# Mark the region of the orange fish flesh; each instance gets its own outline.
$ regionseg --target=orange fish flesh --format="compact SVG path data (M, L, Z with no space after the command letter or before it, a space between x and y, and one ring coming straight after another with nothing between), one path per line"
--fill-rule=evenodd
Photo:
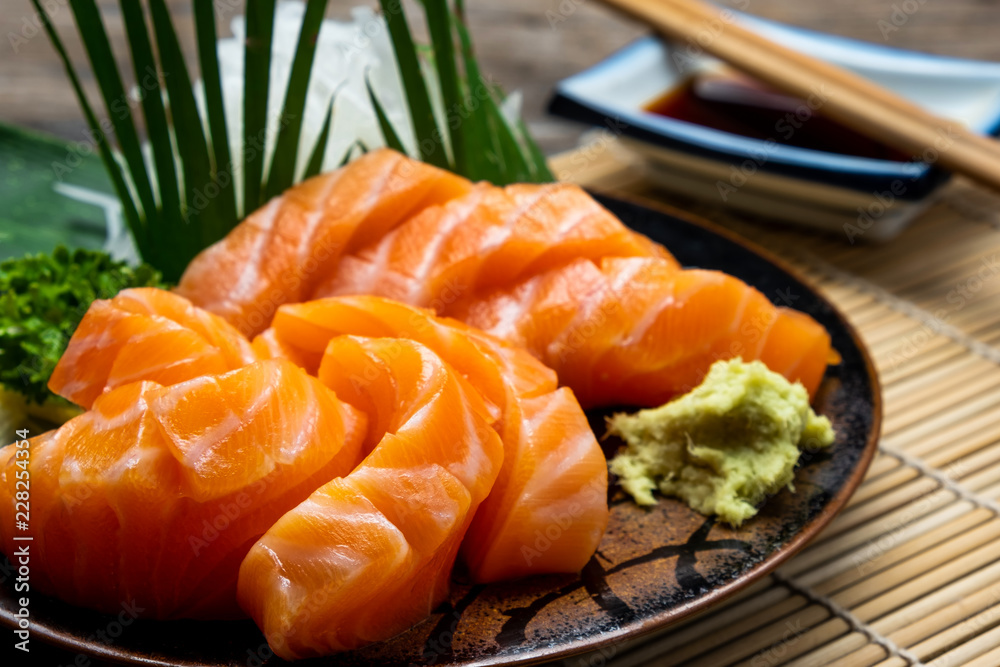
M583 259L540 275L507 290L498 290L458 305L453 315L494 335L522 345L559 374L560 381L573 388L582 406L615 405L658 405L699 385L713 361L733 358L760 359L773 370L802 383L812 396L817 389L826 367L830 346L830 335L809 316L774 305L757 290L722 272L695 269L681 270L658 258L606 258L598 265Z
M266 328L278 306L284 303L303 301L339 257L378 239L408 217L429 206L437 205L468 192L472 186L466 179L383 148L364 155L346 167L312 178L290 189L255 212L220 241L201 252L186 269L176 291L199 306L220 315L250 337Z
M248 341L221 317L195 307L183 297L157 288L136 288L123 291L110 300L97 300L92 303L69 342L49 381L49 388L55 393L87 409L102 392L140 380L146 380L169 385L202 376L218 374L237 369L257 359Z
M555 374L526 352L455 320L435 317L431 312L377 297L362 296L333 298L280 307L270 329L255 340L255 348L267 340L276 354L298 359L314 359L334 336L346 334L415 340L431 349L473 384L488 403L498 407L500 420L496 427L506 449L502 469L488 497L475 516L461 553L474 581L489 582L535 574L579 572L596 549L608 521L606 461L585 416L569 388L557 389Z
M168 387L151 382L134 382L101 395L90 410L57 429L30 440L25 458L13 444L0 451L0 540L7 554L14 553L16 474L27 468L31 484L32 587L74 604L109 612L119 612L123 603L136 606L146 618L228 618L242 616L235 597L239 566L253 543L283 514L333 477L349 473L358 459L367 419L360 412L338 400L334 393L290 362L268 359L222 375L200 377Z
M242 563L239 578L239 602L258 624L277 656L292 659L351 649L394 636L427 617L445 597L455 557L473 515L491 489L501 467L503 448L486 405L471 385L430 350L414 341L340 336L329 341L318 376L346 402L371 415L366 457L352 473L329 481L298 506L281 517L252 548Z
M371 293L445 313L452 302L484 288L503 287L579 258L599 258L607 256L651 256L674 261L664 248L628 228L579 187L566 184L531 185L521 184L500 188L482 185L466 195L439 207L432 207L406 221L373 244L341 259L336 268L312 293L316 297Z

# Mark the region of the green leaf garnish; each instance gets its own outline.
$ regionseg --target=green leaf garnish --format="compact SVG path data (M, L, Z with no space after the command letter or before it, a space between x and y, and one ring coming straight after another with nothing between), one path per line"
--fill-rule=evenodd
M315 53L315 46L328 0L313 0L307 3L283 108L271 166L265 190L265 199L269 199L279 194L293 185L309 81Z
M449 168L449 162L443 146L442 136L432 109L426 84L421 71L418 51L414 44L402 3L388 0L380 0L393 45L395 58L403 83L411 120L416 134L418 155L421 160L442 168Z
M42 8L39 0L31 0L42 21L43 26L63 64L72 87L78 99L90 132L95 139L101 159L123 206L123 215L141 255L149 248L149 237L146 219L140 216L125 180L122 168L114 156L107 138L101 130L96 116L83 90L78 77L63 44L55 30L48 15Z
M174 148L171 141L171 133L163 103L162 91L142 8L138 3L121 0L120 5L131 52L135 79L142 88L142 105L158 180L161 214L176 219L181 215L180 194L174 161ZM158 232L162 225L153 227Z
M195 100L191 81L174 27L165 0L150 0L150 8L160 61L166 84L184 179L184 214L182 218L164 217L159 233L154 237L160 245L162 258L156 263L170 279L177 279L193 256L202 248L221 238L227 231L217 220L225 213L219 206L226 200L204 194L210 184L215 180L204 131Z
M244 210L247 214L262 205L262 184L269 90L270 68L276 0L248 0L246 7L246 37L244 69L243 163L244 171Z
M456 58L452 17L446 0L425 0L428 27L432 42L434 59L444 105L444 125L448 130L453 158L452 169L458 173L465 173L467 169L467 144L465 134L462 130L460 110L463 101Z
M321 131L306 167L303 179L311 178L321 172L323 158L325 154L332 123L336 96L331 102Z
M147 172L130 106L130 99L126 94L99 11L94 0L80 0L69 4L77 22L79 33L87 52L104 101L106 110L123 155L128 165L132 183L137 192L141 210L147 221L155 221L158 216L153 192ZM105 134L98 128L98 133Z
M373 91L370 81L366 78L366 85L368 93L377 117L380 128L387 146L405 154L406 150L401 140L393 128L381 104Z
M198 59L204 84L205 120L199 113L179 40L165 0L149 0L148 18L141 3L119 0L135 76L141 90L142 115L153 158L148 165L140 147L140 120L133 110L139 103L127 95L95 0L72 1L71 7L109 117L104 129L113 129L122 156L118 158L85 94L73 65L40 0L31 0L66 70L104 164L123 206L123 213L141 257L175 282L196 253L228 233L242 217L300 180L320 173L329 142L333 117L333 101L314 146L302 147L302 125L318 37L328 0L310 0L306 4L270 165L265 165L265 147L268 143L267 119L276 0L247 0L241 154L234 156L228 138L217 46L215 7L211 2L192 2ZM501 94L483 77L474 55L461 0L422 0L430 45L417 44L401 4L380 0L401 78L417 158L468 177L501 185L519 181L552 181L543 156L522 122L510 123L500 112ZM401 129L393 126L367 80L369 98L386 145L405 152ZM368 149L355 140L344 154L345 161ZM295 174L303 150L310 150L303 174ZM425 69L436 79L436 86L428 86ZM242 200L235 175L242 172Z
M220 68L218 58L215 13L215 3L193 2L193 8L200 67L204 89L211 148L214 156L214 168L216 173L225 172L231 176L233 168L222 92ZM231 177L218 183L220 190L219 196L226 199L224 210L236 212L237 206L235 180Z

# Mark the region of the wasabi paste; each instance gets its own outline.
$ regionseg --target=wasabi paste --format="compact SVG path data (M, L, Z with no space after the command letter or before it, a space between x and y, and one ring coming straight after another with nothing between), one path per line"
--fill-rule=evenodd
M608 465L619 478L618 484L641 505L656 504L653 491L680 498L700 513L716 515L735 527L756 514L758 505L768 496L792 484L794 470L803 446L813 449L829 446L835 439L829 419L816 415L809 405L809 395L800 383L793 384L758 361L746 363L738 359L713 363L703 383L689 393L659 407L630 414L617 414L608 421L608 433L621 437L628 445Z

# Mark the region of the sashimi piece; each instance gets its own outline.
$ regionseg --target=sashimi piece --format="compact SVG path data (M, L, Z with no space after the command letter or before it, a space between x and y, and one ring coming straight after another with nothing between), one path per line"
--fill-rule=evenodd
M187 299L167 291L154 288L135 288L122 291L110 300L96 300L90 306L68 344L49 381L49 388L55 393L87 409L102 392L140 380L148 380L164 385L170 385L205 375L214 375L237 369L258 359L248 341L233 327L218 316L193 306Z
M312 350L297 344L287 344L279 338L274 328L269 328L253 339L252 348L260 359L282 359L290 361L313 375L317 373L324 349Z
M685 273L666 249L628 228L576 186L566 184L494 186L448 181L434 170L387 150L323 179L301 186L265 208L194 262L180 289L200 294L195 301L241 325L243 332L261 332L278 306L319 297L365 294L384 296L483 326L506 340L530 346L534 354L559 370L561 384L572 388L584 405L630 402L654 406L698 384L713 359L741 356L778 366L788 378L801 380L813 396L828 364L836 356L824 331L811 317L772 307L740 281L708 273ZM431 194L405 195L382 197L381 176L394 169L412 174L401 182L440 180ZM682 340L695 342L684 359L655 356L679 347ZM263 339L257 351L268 356L287 356ZM699 294L683 307L656 302L680 298L686 304L688 292ZM628 285L627 277L638 271L640 286ZM666 329L679 338L653 340ZM315 367L317 356L295 360ZM361 180L348 189L340 181Z
M280 307L269 329L254 341L254 345L268 346L275 354L294 359L314 359L334 336L345 334L410 339L425 345L462 374L488 402L500 408L501 421L496 425L506 450L502 469L490 495L477 512L461 551L473 580L485 582L543 573L580 571L597 548L608 519L606 461L584 414L569 389L556 389L556 374L523 350L455 320L436 317L430 312L378 297L362 296L332 298Z
M428 208L387 234L381 240L341 260L334 272L312 292L314 297L372 293L443 312L455 301L476 290L509 286L522 279L580 258L598 259L606 256L655 257L675 262L664 248L630 229L578 187L570 184L521 184L500 188L480 186L467 195L441 206Z
M518 395L532 396L551 391L557 386L556 374L523 349L492 336L454 319L438 317L431 311L377 296L351 296L316 300L283 306L277 312L270 328L254 340L254 347L263 350L265 345L272 347L274 356L286 355L307 360L306 369L314 375L318 370L318 364L309 364L324 352L330 339L338 335L356 335L370 337L398 337L417 341L431 349L476 384L477 390L496 405L502 405L509 384Z
M502 464L503 450L482 398L463 378L429 349L413 341L341 336L330 341L319 370L319 378L347 402L372 416L366 447L372 450L354 471L319 488L308 499L279 519L251 549L239 571L239 601L263 631L273 651L282 658L293 659L347 650L392 637L427 617L446 595L453 563L471 518L492 487Z
M513 460L509 466L506 461L494 491L479 510L462 546L462 555L474 581L493 582L546 573L575 573L580 571L595 553L608 523L607 463L584 414L571 389L564 387L550 393L518 400L507 413L511 425L504 431L505 449Z
M769 330L759 357L768 368L789 378L799 379L809 391L811 396L820 384L828 364L840 363L840 356L830 345L829 335L822 335L817 331L818 325L812 318L796 310L785 308L779 308L777 317Z
M314 297L360 294L384 296L460 319L527 348L558 373L561 383L572 388L584 406L618 404L657 405L698 385L713 360L742 356L748 360L762 358L770 326L778 326L765 358L779 365L790 379L801 380L814 395L829 359L829 337L813 319L773 307L759 292L722 273L684 271L663 248L629 229L577 187L566 185L515 185L503 189L483 186L443 206L431 207L397 227L378 242L342 258L333 272L312 292Z
M748 360L759 359L792 381L801 381L812 396L817 391L831 351L829 334L813 319L799 312L774 306L761 293L737 279L717 271L681 270L657 258L604 258L599 265L584 259L526 280L512 289L498 290L457 304L448 314L512 342L522 345L559 374L560 382L572 388L583 407L614 405L658 405L697 386L713 361L738 357Z
M22 543L15 536L31 536L31 587L74 604L116 614L126 602L151 618L222 618L242 616L235 596L239 566L250 547L279 517L333 477L349 473L358 460L367 420L357 410L339 401L332 391L288 361L261 361L222 375L201 377L166 388L150 381L125 385L100 396L88 412L31 441L26 449L12 445L0 450L0 543L9 558ZM30 480L30 530L15 530L17 475L27 469Z
M402 221L426 207L441 204L467 193L473 186L465 179L384 148L368 153L340 169L313 178L294 187L256 211L220 241L201 252L186 269L176 290L195 304L220 315L250 337L266 328L276 308L284 303L303 301L343 254L377 240Z

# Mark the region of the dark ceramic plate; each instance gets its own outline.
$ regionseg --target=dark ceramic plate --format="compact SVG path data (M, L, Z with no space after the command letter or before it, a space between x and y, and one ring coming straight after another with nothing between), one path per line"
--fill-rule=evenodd
M710 224L616 199L600 198L601 202L637 230L664 244L686 265L725 270L755 286L777 303L787 303L812 315L827 328L844 361L829 369L816 401L817 409L832 420L838 433L835 445L823 454L805 454L795 479L796 493L783 491L767 502L758 516L737 530L719 524L668 498L651 509L640 509L612 485L610 525L599 549L580 576L548 576L487 586L455 585L451 596L430 619L393 640L358 651L303 663L335 666L423 664L468 666L525 663L557 658L608 645L672 623L710 605L764 576L800 549L842 508L861 480L876 447L881 411L878 383L871 363L855 333L832 306L774 260ZM31 596L32 638L110 660L147 665L255 666L279 663L252 622L135 621L96 614L36 594ZM6 626L15 626L14 577L8 575L0 589L0 617ZM601 429L602 414L593 414L594 424ZM618 445L608 441L609 453Z

